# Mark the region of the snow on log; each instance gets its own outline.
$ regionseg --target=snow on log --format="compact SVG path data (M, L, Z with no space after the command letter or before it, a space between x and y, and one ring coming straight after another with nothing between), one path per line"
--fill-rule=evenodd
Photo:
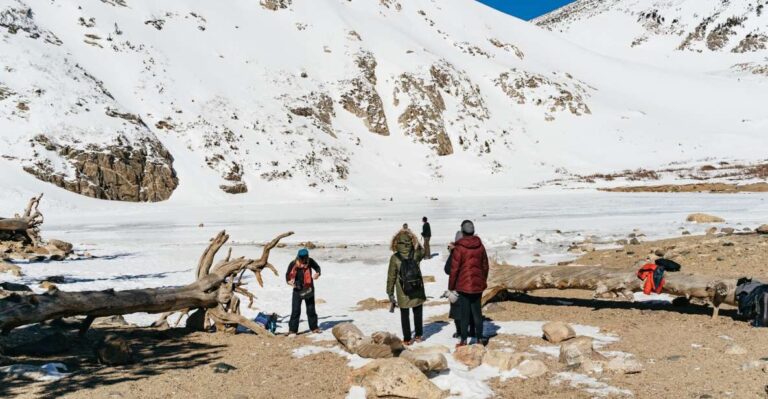
M284 238L293 234L292 232L281 234L265 246L261 258L256 260L241 257L230 260L230 255L214 265L215 255L230 237L223 231L212 239L200 260L195 274L196 280L192 283L182 287L137 289L121 291L108 290L100 291L65 292L54 288L43 294L16 291L6 292L0 296L0 330L6 333L16 327L64 317L87 316L81 332L85 332L95 317L129 314L138 312L155 313L166 312L164 320L174 312L204 309L206 325L211 321L222 329L238 324L255 332L270 335L266 330L251 320L240 315L239 299L234 292L245 290L242 276L247 271L254 273L261 282L261 271L266 268L272 270L277 276L277 271L268 261L270 251Z

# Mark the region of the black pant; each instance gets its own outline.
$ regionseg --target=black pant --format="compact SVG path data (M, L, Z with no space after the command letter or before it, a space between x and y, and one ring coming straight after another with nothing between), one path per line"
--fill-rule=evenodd
M458 301L459 305L459 333L462 342L466 342L468 335L468 326L472 323L475 327L475 337L479 339L483 338L483 319L481 311L481 293L473 294L463 293L459 292L459 297Z
M408 308L400 308L401 319L401 323L403 332L403 337L404 341L411 341L411 332L409 312ZM422 321L423 307L424 306L420 305L412 308L414 317L415 336L420 337L423 335L423 325Z
M297 333L300 321L301 307L302 300L306 302L307 316L310 330L316 330L318 327L318 317L315 308L315 299L314 294L308 297L303 299L299 296L299 291L294 289L292 300L292 310L289 325L289 332Z

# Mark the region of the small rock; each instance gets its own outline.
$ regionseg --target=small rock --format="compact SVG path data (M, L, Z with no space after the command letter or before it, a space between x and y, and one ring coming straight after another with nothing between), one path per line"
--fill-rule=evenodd
M101 317L95 319L92 325L102 327L125 327L131 325L126 321L122 315L113 315L115 316Z
M706 230L706 235L715 235L717 232L717 227L711 227Z
M306 241L308 242L303 242L298 245L301 247L303 247L307 249L316 249L318 248L316 244L315 244L311 241Z
M229 364L223 362L219 362L219 363L214 364L210 367L213 369L214 373L228 373L237 369L237 368Z
M44 281L45 281L57 284L62 284L66 282L66 281L65 277L57 275L55 276L49 276L44 279Z
M768 224L764 224L760 226L755 230L755 231L760 234L768 234Z
M605 369L612 372L627 374L634 374L642 372L644 369L643 365L638 361L632 358L620 357L616 357L607 362L605 366Z
M641 244L641 241L636 237L634 237L630 239L629 242L630 245L637 245Z
M454 359L467 366L471 369L478 366L482 363L485 353L486 349L483 345L476 344L472 345L467 345L457 348L453 355Z
M103 364L112 366L129 364L132 360L132 351L128 342L124 339L113 334L109 334L95 347L96 356L100 363Z
M559 361L570 367L577 367L582 363L590 359L594 351L593 346L593 339L589 337L580 336L564 342L563 342L560 347Z
M685 236L686 235L690 235L691 233L689 231L685 230L683 230L681 234Z
M721 229L722 234L731 235L735 232L735 229L731 227L725 227Z
M686 219L687 222L702 223L722 223L726 221L722 218L715 216L702 213L695 213L689 215Z
M378 359L357 370L353 371L350 377L352 384L362 386L366 389L367 397L383 397L417 399L442 399L446 394L435 385L415 366L405 359L397 358Z
M732 344L728 344L725 348L724 353L730 355L744 355L748 353L748 351L744 348L734 343L730 343Z
M536 378L544 375L548 372L548 368L542 361L538 360L524 360L516 367L519 372L524 376L528 378Z
M0 273L9 273L14 276L19 277L23 276L22 275L21 268L18 266L8 262L0 261Z
M447 348L443 347L420 347L407 350L400 353L399 357L407 360L410 362L425 374L431 372L438 372L449 369L448 368L447 360L444 354L448 352Z
M43 281L43 282L39 284L39 288L45 289L45 290L49 291L54 290L58 290L58 287L54 283L47 281Z
M616 244L619 245L626 245L628 244L628 240L624 239L620 239L616 241Z
M199 223L198 227L201 228L203 228L204 227L204 223Z
M655 249L653 252L655 256L662 257L666 256L665 255L665 251L661 249Z
M557 321L545 323L542 327L544 339L550 342L554 343L558 343L575 337L576 333L570 325L564 322Z
M61 251L65 252L67 254L71 253L73 249L73 245L70 243L55 239L50 239L47 243L58 249Z
M526 359L526 355L521 353L515 353L506 351L494 350L488 350L485 354L482 360L482 363L497 368L502 371L508 371L518 366L523 361Z

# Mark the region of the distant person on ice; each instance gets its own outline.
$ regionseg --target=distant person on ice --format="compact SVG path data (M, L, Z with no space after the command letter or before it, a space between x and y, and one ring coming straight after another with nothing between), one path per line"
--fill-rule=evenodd
M449 296L450 303L449 318L454 320L456 331L453 336L455 338L460 338L460 323L459 306L458 301L454 301L458 294L454 291L450 291ZM463 236L462 231L457 231L455 237L454 241L448 244L449 255L444 266L444 271L446 275L450 275L451 271L452 253L455 246L455 242L459 241ZM475 327L474 323L469 323L469 336L475 336Z
M431 255L430 240L432 235L431 231L431 227L426 216L425 215L422 219L423 224L422 229L422 233L421 233L423 240L424 244L425 258L429 259L433 256Z
M405 345L409 345L415 342L421 342L423 333L423 304L426 300L423 281L419 264L424 256L424 252L415 234L406 228L397 232L390 243L393 254L390 258L386 290L391 302L400 308L401 322L403 333L403 340ZM412 334L410 322L410 308L413 313L415 335L412 340Z
M297 258L289 264L286 274L286 280L287 284L293 287L292 302L292 310L289 325L289 336L298 334L302 300L306 303L308 321L310 330L316 333L322 332L318 327L318 317L315 310L315 302L314 281L320 277L321 273L321 268L314 259L310 258L308 249L303 248L298 251ZM315 272L313 276L312 271Z
M488 343L483 335L483 317L481 311L481 296L487 285L487 279L489 271L489 264L486 251L479 237L475 236L475 229L472 221L466 220L461 223L462 237L454 243L454 247L451 254L451 265L449 281L449 290L458 292L460 341L457 346L467 345L468 327L470 323L474 323L477 341L484 344Z

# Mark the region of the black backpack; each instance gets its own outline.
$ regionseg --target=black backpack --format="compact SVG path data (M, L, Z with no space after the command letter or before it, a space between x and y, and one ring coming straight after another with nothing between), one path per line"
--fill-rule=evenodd
M423 281L421 272L419 267L413 256L413 249L407 258L403 258L400 252L396 254L401 263L399 276L404 294L410 296L419 292L423 287Z
M737 288L735 294L738 306L738 314L741 316L751 320L751 324L756 327L768 327L768 284L764 284L759 281L754 281L747 278L742 278L737 281Z

